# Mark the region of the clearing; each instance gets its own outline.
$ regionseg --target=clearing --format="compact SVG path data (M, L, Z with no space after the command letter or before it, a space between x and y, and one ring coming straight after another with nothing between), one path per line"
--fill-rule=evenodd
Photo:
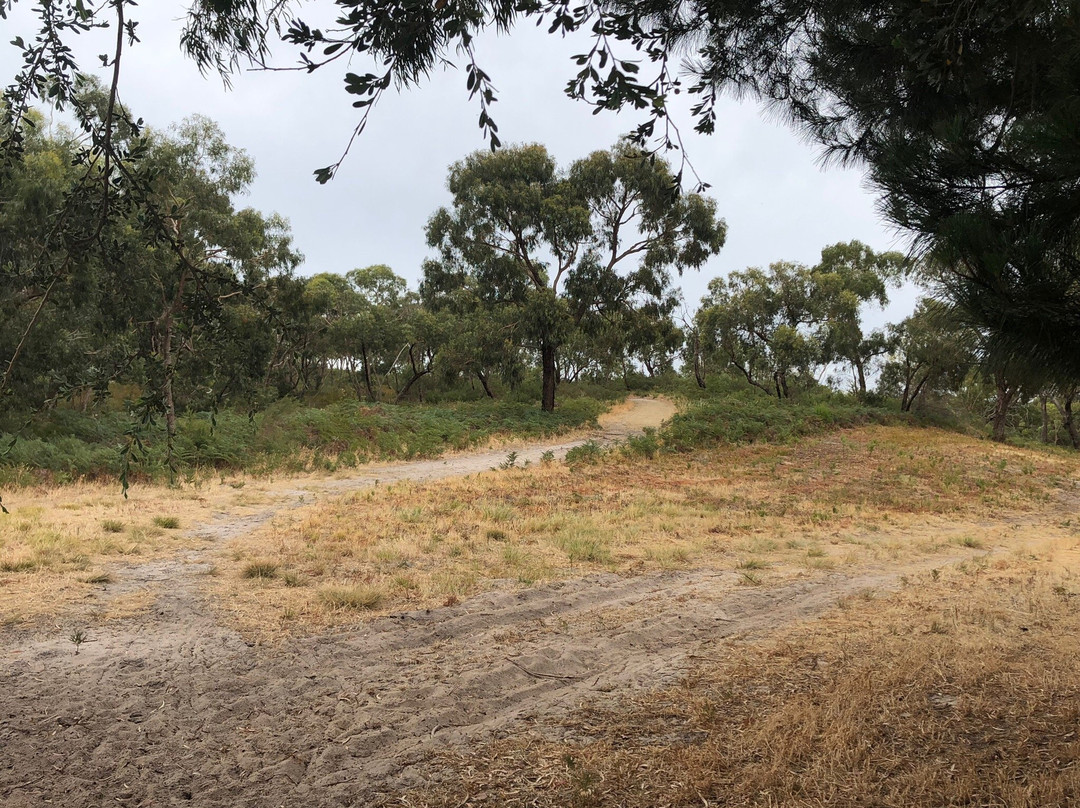
M1068 455L1022 450L927 429L871 427L840 431L782 446L749 446L683 455L597 457L588 449L572 465L545 461L585 442L625 438L672 415L666 402L634 398L604 420L602 433L554 445L511 446L435 461L370 467L351 477L271 481L229 480L192 491L136 490L128 503L92 485L27 494L8 519L0 564L0 800L6 806L721 805L921 804L1063 805L1078 796L1080 677L1072 663L1078 619L1077 461Z

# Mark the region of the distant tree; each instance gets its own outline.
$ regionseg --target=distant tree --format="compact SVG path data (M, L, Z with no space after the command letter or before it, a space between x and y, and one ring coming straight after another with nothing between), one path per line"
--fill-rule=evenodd
M901 399L901 411L909 412L919 396L931 391L940 393L955 390L976 364L978 335L964 326L946 306L933 300L923 299L917 305L914 313L899 324L888 326L889 356L882 369L879 379L879 390L888 395L896 395Z
M869 302L886 303L886 285L898 279L906 263L898 253L877 254L858 241L824 248L821 262L813 267L787 262L776 262L767 271L752 267L712 281L695 318L692 337L697 349L691 357L699 384L704 384L702 357L712 357L722 367L732 369L752 385L783 400L791 395L790 382L793 376L814 377L832 362L847 361L853 366L858 392L866 393L866 367L870 360L883 351L883 334L864 335L861 326L861 307Z
M338 366L346 373L358 399L380 400L378 376L381 368L387 361L386 355L395 350L402 340L400 310L406 290L406 282L387 267L379 265L351 271L344 276L326 273L313 276L307 283L306 295L325 324L322 341L325 360L329 366Z
M424 298L451 296L504 312L517 341L538 354L542 377L542 409L553 411L558 378L557 355L561 346L589 315L635 310L643 299L662 299L669 294L671 269L697 268L722 247L726 226L716 218L714 202L697 195L672 196L670 170L662 160L650 159L624 144L606 152L597 152L561 173L543 146L526 146L493 153L476 153L451 167L449 185L454 200L452 209L439 209L427 226L429 244L439 250L440 258L425 265Z
M812 374L815 367L825 363L825 332L819 316L812 308L809 271L805 266L784 262L771 264L767 272L754 267L711 280L695 320L709 355L714 356L721 367L733 369L754 387L782 399L790 396L790 378L798 373Z
M869 303L884 307L888 302L887 287L899 284L908 269L907 257L897 252L876 253L860 241L834 244L822 250L820 263L811 270L815 305L826 323L825 353L831 361L843 361L851 366L856 393L866 395L868 366L875 359L885 354L888 348L888 342L883 331L877 330L865 335L861 323L861 309Z
M443 340L440 320L422 307L418 296L407 289L406 281L383 264L352 270L343 276L329 273L315 275L308 281L304 296L322 324L318 341L325 366L345 372L359 400L379 401L383 387L391 387L398 401L407 396L417 381L433 371L436 351Z
M425 262L425 280L421 287L423 306L442 326L442 344L435 358L435 370L448 385L463 376L478 381L486 397L495 398L495 381L500 380L513 388L521 381L526 361L517 335L519 323L512 308L485 303L468 288L457 288L450 292L449 277L439 274L440 262Z

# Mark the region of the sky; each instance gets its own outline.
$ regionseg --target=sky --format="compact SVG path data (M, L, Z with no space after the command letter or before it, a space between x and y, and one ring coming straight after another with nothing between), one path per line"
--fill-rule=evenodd
M130 9L142 41L124 51L120 100L152 126L162 129L196 112L217 121L230 143L250 153L259 175L240 205L282 214L291 222L295 245L305 257L300 273L346 272L353 268L385 263L415 286L423 259L431 256L422 231L435 209L451 202L445 179L449 165L486 144L477 126L478 106L468 100L463 70L438 70L421 86L384 96L334 181L318 186L311 172L338 160L359 117L343 87L344 71L369 72L367 62L337 63L314 73L243 70L226 90L217 74L204 77L178 49L184 3L156 0ZM823 246L857 238L876 250L905 249L905 241L882 221L860 170L819 167L818 150L752 102L726 100L719 109L715 135L697 136L689 114L677 116L687 153L728 227L727 244L701 269L680 279L688 312L694 311L710 279L728 272L782 260L816 264ZM569 56L582 51L582 40L564 40L526 23L508 36L482 35L474 47L478 63L492 78L500 98L491 110L504 144L542 143L562 166L597 149L609 148L640 120L631 112L593 115L590 108L563 95L563 87L576 70ZM27 0L0 27L0 70L5 79L16 71L19 53L6 43L16 34L33 34ZM906 287L894 293L887 311L865 313L869 325L898 321L912 311L917 291ZM87 40L76 51L85 68L99 63L95 55L110 49L104 40ZM276 66L296 65L296 52L282 42L274 48Z

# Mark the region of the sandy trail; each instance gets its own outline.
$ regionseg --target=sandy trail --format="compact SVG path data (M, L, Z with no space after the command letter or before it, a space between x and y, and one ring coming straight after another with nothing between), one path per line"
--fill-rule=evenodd
M37 636L0 635L0 804L6 806L172 806L364 806L437 775L425 769L425 759L434 749L492 739L565 713L586 698L672 683L683 671L685 657L710 640L763 631L820 613L843 596L868 588L887 589L902 576L947 563L947 559L846 574L819 574L767 588L740 586L737 572L710 570L635 576L597 575L520 592L489 592L452 608L401 614L272 646L252 646L218 618L202 597L199 574L207 563L207 549L132 569L114 590L149 587L157 597L152 614L88 628L89 639L77 656L66 636L57 631ZM327 481L281 497L267 512L232 520L224 515L198 530L218 541L251 529L302 497L323 496L389 479L433 479L489 469L507 456L503 450L433 462L387 465L347 480ZM670 415L667 405L635 400L606 422L602 438L612 440ZM522 461L547 450L565 452L574 443L519 448Z
M569 450L590 441L607 445L640 433L646 428L657 428L677 411L675 406L665 399L630 398L599 418L599 429L576 439L555 442L509 443L497 449L451 455L433 460L368 465L342 479L320 480L299 485L287 481L277 485L268 492L271 502L267 507L242 517L228 511L222 512L193 531L197 535L211 539L225 539L245 533L266 522L282 510L309 505L320 497L368 488L377 484L405 480L427 482L489 471L505 461L511 452L516 453L515 464L538 463L546 452L551 452L556 459L563 459Z

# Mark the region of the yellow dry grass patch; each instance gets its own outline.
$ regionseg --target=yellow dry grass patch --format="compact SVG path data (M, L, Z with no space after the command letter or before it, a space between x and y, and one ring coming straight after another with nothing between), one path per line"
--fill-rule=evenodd
M574 467L556 464L486 473L467 479L429 484L397 483L277 517L271 524L232 543L213 586L244 628L259 633L352 621L359 615L448 604L491 587L520 586L596 572L632 573L655 569L715 566L740 569L746 585L761 585L810 570L1009 544L1036 520L1047 538L1070 533L1054 502L1062 485L1072 485L1078 465L1075 458L999 446L936 430L870 426L806 440L791 446L748 446L693 456L660 456L653 460L617 456L599 464ZM255 567L274 570L269 576L248 574Z
M10 513L0 516L0 617L6 625L51 616L73 610L93 612L96 594L112 581L114 568L168 556L183 548L200 546L205 543L186 534L186 529L206 519L209 509L226 507L242 509L246 503L258 500L260 494L228 483L202 483L197 487L176 488L146 485L133 486L125 500L117 483L80 482L62 486L26 487L4 497Z
M675 415L679 409L671 400L661 397L653 397L648 399L632 399L616 404L598 417L597 422L602 429L614 428L620 431L633 430L639 431L646 428L655 428Z
M1076 804L1080 796L1080 671L1076 664L1076 638L1080 632L1080 580L1075 538L1056 544L1054 562L1023 547L1021 557L987 559L909 581L898 594L869 593L843 601L835 611L811 623L792 626L764 640L720 640L700 650L680 686L653 692L630 691L584 706L561 726L542 726L527 734L464 754L450 752L439 761L441 787L416 791L379 804L433 808L451 806L616 806L632 808L659 806L869 806L986 805L1035 808Z

